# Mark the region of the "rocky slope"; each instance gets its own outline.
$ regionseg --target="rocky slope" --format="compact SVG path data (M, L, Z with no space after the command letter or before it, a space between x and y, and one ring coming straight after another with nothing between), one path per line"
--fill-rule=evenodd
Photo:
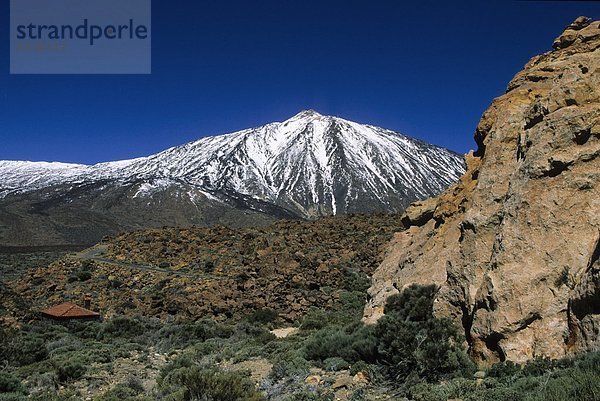
M555 50L533 58L511 81L505 94L496 99L482 117L475 134L478 150L467 157L467 172L458 183L438 197L409 207L402 219L408 230L396 234L388 249L385 260L375 273L369 301L365 309L365 321L373 321L382 315L386 298L413 283L436 283L440 288L435 302L436 314L450 317L463 326L472 355L483 364L506 359L520 362L537 357L556 357L597 346L600 332L600 144L600 23L581 17L567 28L553 44Z
M341 290L365 292L369 277L380 262L383 248L395 231L402 229L401 221L383 214L355 216L338 216L309 221L281 221L264 228L193 227L143 230L108 238L98 246L80 253L66 256L47 266L29 269L20 276L6 282L7 290L20 295L27 308L10 308L13 303L4 306L12 315L31 314L44 307L70 300L79 304L87 296L92 297L92 307L107 316L118 314L194 319L212 317L221 320L231 317L239 318L261 309L274 309L283 321L295 322L313 306L330 310L339 305ZM3 314L0 306L0 323Z
M28 240L39 244L91 243L100 239L103 234L125 230L168 225L211 224L253 224L271 221L275 218L311 218L335 214L400 211L413 201L438 194L456 181L464 171L463 157L452 152L382 128L361 124L307 110L285 121L225 135L207 137L148 157L91 166L57 163L0 161L0 244L29 245Z

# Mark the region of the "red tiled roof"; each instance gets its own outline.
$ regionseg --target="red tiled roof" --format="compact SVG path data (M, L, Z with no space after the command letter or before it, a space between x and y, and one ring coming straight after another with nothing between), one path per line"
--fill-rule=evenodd
M94 312L90 310L83 308L68 302L58 305L42 310L41 313L48 316L59 318L77 318L94 317L98 317L99 313Z

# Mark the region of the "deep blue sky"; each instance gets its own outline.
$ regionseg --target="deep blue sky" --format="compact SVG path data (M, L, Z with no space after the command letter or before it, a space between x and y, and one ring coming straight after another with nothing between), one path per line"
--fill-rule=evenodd
M382 126L464 153L475 146L471 136L480 117L493 98L503 93L510 78L534 55L550 50L553 39L580 14L600 19L600 2L490 1L457 1L339 0L301 1L153 0L153 74L148 76L85 75L81 76L32 75L28 76L9 75L8 32L8 1L3 2L0 19L5 38L0 46L0 159L39 160L92 163L147 155L208 135L224 133L285 119L307 108L357 121Z

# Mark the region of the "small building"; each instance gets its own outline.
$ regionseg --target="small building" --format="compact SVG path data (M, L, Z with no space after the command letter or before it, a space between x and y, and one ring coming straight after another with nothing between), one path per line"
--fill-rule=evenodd
M40 312L43 317L58 321L85 320L95 320L100 318L100 314L85 308L83 308L69 302L68 302L45 309Z

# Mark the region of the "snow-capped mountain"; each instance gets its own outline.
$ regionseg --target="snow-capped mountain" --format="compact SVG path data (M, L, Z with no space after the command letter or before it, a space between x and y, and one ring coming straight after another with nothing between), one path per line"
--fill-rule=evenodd
M323 215L358 212L400 211L411 202L438 194L456 181L464 173L464 162L460 155L386 129L357 123L307 110L285 121L224 135L206 137L194 142L172 148L148 157L89 166L85 165L41 162L0 161L0 205L19 197L47 205L44 214L59 206L84 200L93 205L111 191L119 190L119 199L109 203L136 202L157 210L165 207L165 194L169 194L172 208L174 196L189 208L206 207L206 203L226 205L236 209L276 216L309 218Z

